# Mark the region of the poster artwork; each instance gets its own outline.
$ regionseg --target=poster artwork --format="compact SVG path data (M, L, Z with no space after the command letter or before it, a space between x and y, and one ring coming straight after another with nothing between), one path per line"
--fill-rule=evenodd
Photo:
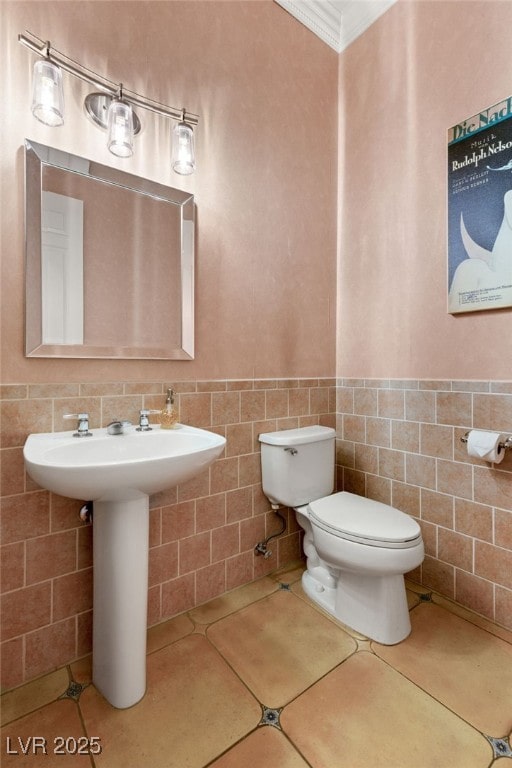
M448 313L457 313L512 307L512 97L510 97L451 128L448 133Z

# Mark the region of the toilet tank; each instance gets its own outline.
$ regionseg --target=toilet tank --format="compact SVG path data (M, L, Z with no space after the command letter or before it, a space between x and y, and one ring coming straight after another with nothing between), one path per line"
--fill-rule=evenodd
M291 507L301 506L332 493L334 486L335 452L335 429L319 426L301 428L259 434L261 446L262 483L263 491L271 503Z

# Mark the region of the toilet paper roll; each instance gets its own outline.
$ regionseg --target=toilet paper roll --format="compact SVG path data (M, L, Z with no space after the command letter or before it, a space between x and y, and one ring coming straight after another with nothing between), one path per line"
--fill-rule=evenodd
M499 445L505 443L505 436L501 433L479 430L471 430L468 435L467 442L467 449L468 455L490 462L496 463L500 463L503 459L505 455L505 449Z

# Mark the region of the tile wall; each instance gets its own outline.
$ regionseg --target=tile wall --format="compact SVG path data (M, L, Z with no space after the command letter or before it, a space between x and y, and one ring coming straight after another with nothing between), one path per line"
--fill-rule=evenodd
M417 518L421 526L426 548L425 560L413 577L421 583L508 628L512 628L512 450L499 465L469 457L460 438L471 428L512 433L512 382L339 379L338 384L337 464L338 468L338 487L393 505Z
M228 438L225 453L206 473L183 485L151 498L149 622L151 626L297 559L301 555L300 532L290 512L286 533L271 545L273 553L269 560L254 555L254 544L278 529L278 522L261 490L258 433L318 423L337 427L337 486L393 505L419 519L426 546L425 562L412 576L417 581L504 626L512 626L512 454L497 466L469 458L459 437L472 427L512 432L512 383L331 379L235 380L174 382L181 421L220 432ZM56 496L36 487L24 471L22 447L28 433L70 429L62 414L88 410L92 427L104 426L116 417L136 421L140 407L161 408L167 383L116 383L6 386L2 387L2 552L2 688L9 689L88 653L91 647L92 587L92 527L79 521L81 502Z
M217 431L227 437L225 453L209 470L187 483L151 498L148 624L153 625L300 558L300 534L293 515L288 513L287 532L270 546L273 555L267 559L254 554L254 545L280 528L280 524L261 491L258 434L264 431L317 424L335 426L336 379L272 380L174 382L181 422ZM113 382L93 384L9 385L2 388L2 414L1 460L2 474L1 573L2 596L1 633L2 648L2 688L14 687L88 653L91 648L92 592L92 526L80 522L78 514L83 502L60 497L37 487L24 471L22 447L29 432L70 430L70 422L62 419L63 414L88 411L92 428L104 426L117 417L137 422L139 408L162 408L168 382L146 383Z

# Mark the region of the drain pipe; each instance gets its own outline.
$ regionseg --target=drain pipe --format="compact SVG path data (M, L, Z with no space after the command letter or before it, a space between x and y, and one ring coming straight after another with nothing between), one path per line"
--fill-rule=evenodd
M85 523L92 523L93 515L93 501L88 501L80 508L79 515L80 520Z
M271 508L282 521L282 526L281 530L276 533L257 543L255 547L255 551L257 555L263 555L266 560L272 555L272 551L267 548L268 543L273 539L281 535L286 529L286 520L284 516L279 512L279 505L271 504Z

